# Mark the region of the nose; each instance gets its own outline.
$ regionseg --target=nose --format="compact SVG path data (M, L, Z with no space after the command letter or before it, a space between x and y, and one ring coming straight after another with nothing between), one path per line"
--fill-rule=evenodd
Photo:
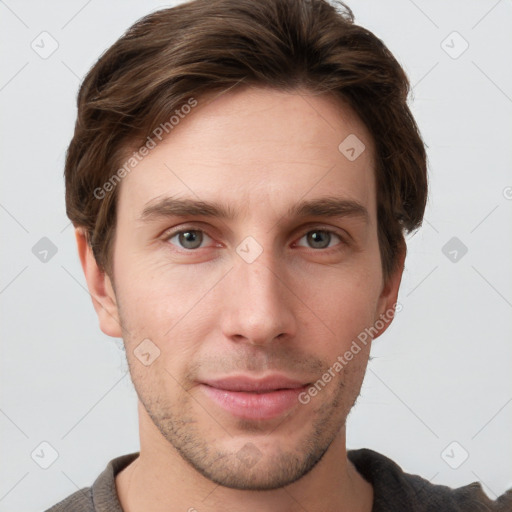
M265 345L279 339L283 341L295 336L297 327L296 318L294 312L294 296L289 289L288 280L282 265L275 261L272 256L266 256L264 252L256 261L249 263L240 258L235 258L234 267L229 276L224 288L221 318L221 327L225 336L232 341L248 343L252 345Z

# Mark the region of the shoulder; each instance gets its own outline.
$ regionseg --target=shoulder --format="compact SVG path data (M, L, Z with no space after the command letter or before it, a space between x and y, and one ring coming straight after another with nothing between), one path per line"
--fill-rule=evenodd
M483 490L479 482L474 482L468 485L455 489L442 485L436 485L417 475L405 473L400 466L386 456L369 449L360 449L347 451L348 457L362 476L374 486L374 512L400 511L415 512L499 512L512 511L512 488L494 501L490 500Z
M122 512L116 491L115 480L116 475L138 457L139 452L116 457L109 462L104 470L96 479L91 487L86 487L75 492L44 512L98 512L102 511L117 512Z
M95 512L92 496L92 487L86 487L77 491L61 501L50 508L45 512L67 512L71 511L82 512Z

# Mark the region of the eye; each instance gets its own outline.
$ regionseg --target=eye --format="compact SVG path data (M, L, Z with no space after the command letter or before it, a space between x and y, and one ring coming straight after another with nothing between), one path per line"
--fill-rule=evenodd
M339 235L331 231L325 230L312 230L305 234L299 241L297 245L301 246L308 246L315 249L325 249L333 246L338 242L344 242ZM305 239L307 245L300 242Z
M200 248L202 244L205 239L212 239L201 230L188 229L176 232L167 238L166 240L179 247L183 249L192 250Z

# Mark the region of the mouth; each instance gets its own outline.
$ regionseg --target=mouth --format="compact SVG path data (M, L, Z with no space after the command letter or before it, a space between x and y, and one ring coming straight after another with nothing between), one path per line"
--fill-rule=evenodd
M249 376L233 376L220 379L205 380L200 383L201 389L210 400L225 411L236 417L248 420L269 420L281 416L299 404L298 396L309 387L310 383L306 383L280 375L271 375L264 378L256 379Z

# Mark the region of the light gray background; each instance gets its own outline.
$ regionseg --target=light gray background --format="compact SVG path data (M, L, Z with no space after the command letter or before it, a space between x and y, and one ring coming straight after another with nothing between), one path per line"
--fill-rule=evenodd
M491 498L512 486L512 390L511 379L512 357L512 68L509 61L512 44L512 4L511 0L351 1L357 21L382 38L407 71L415 91L410 103L428 147L431 193L424 225L409 241L409 252L400 297L403 308L390 329L375 343L362 394L348 421L348 448L369 447L391 457L408 472L417 473L435 483L457 486L480 480ZM2 225L2 264L0 268L1 341L0 467L0 511L41 511L79 488L91 484L112 457L139 450L136 402L120 341L101 334L77 257L73 233L64 210L63 161L75 120L75 100L80 80L97 59L137 18L166 4L156 1L32 1L0 0L1 65L0 70L1 142L0 218ZM58 49L45 60L31 48L32 41L40 45L43 30L58 42ZM45 263L39 260L31 250L42 237L48 237L59 251ZM456 236L469 250L454 263L441 249ZM43 465L52 453L43 440L59 453L49 469L42 469L31 456ZM470 47L460 56L466 40Z

